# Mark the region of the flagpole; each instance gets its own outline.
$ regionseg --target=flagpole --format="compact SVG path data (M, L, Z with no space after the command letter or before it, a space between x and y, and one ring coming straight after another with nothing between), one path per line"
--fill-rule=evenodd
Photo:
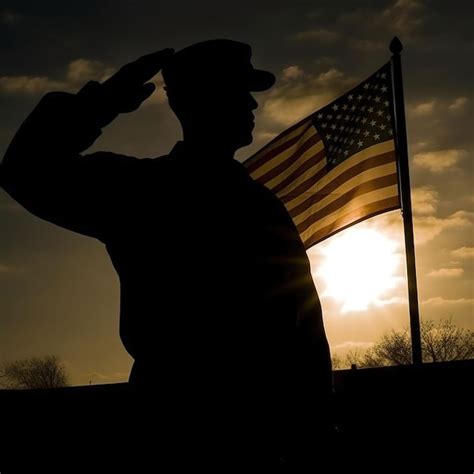
M398 38L394 37L390 44L390 50L393 54L391 59L394 94L395 130L395 137L399 178L400 184L401 206L404 229L409 305L412 351L412 359L414 364L422 364L422 358L420 324L417 285L415 256L412 212L410 188L409 165L403 89L401 59L402 44Z

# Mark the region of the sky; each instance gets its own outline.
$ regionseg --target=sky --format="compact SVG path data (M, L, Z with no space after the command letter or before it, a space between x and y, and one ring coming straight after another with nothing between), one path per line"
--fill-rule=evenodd
M216 0L195 2L129 1L63 1L3 0L0 4L0 152L2 157L16 130L44 93L55 89L75 92L90 79L103 80L120 66L142 55L168 47L177 49L210 38L229 38L252 44L254 66L272 71L278 79L270 91L255 94L258 104L253 144L239 151L236 158L243 161L287 127L320 108L364 79L390 59L388 45L395 34L405 45L402 53L421 319L451 318L459 326L474 330L474 297L473 274L474 240L473 149L474 81L472 21L474 6L470 0L300 1L241 1L234 5ZM54 353L64 361L73 384L106 383L127 380L132 361L123 348L118 335L119 313L119 281L102 243L47 223L25 211L0 189L0 362ZM343 356L350 350L365 350L385 333L406 327L409 323L403 239L400 211L393 211L353 227L309 250L315 283L322 300L326 330L333 353ZM137 112L121 116L106 129L89 151L107 150L139 157L154 157L166 154L181 137L179 124L167 105L160 74L154 78L158 90ZM356 283L368 295L361 301L351 297ZM352 256L340 265L338 256L349 249ZM188 284L200 276L190 270ZM188 249L192 269L192 242ZM376 265L383 258L387 265Z

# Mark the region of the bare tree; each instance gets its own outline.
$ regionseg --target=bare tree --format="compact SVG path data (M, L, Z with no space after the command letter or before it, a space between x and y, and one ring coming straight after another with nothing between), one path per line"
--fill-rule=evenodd
M64 366L56 356L46 356L41 358L33 358L6 363L4 364L0 373L5 386L9 388L24 389L47 389L68 386L68 377Z
M468 359L474 357L474 332L457 326L449 319L436 323L431 320L421 322L421 339L423 362L435 362ZM382 339L364 353L348 353L346 360L346 365L355 364L359 367L372 367L392 365L402 365L411 364L412 358L411 340L408 328L398 332L394 331L389 334L384 335Z
M342 367L342 361L339 355L338 354L334 354L331 357L331 361L333 371Z

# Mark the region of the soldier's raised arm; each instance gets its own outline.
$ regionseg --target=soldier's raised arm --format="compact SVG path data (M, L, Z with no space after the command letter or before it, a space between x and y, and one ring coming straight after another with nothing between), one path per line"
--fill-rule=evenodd
M68 229L98 238L102 237L103 228L127 181L139 161L135 158L103 152L82 156L82 152L91 146L101 133L101 129L107 125L119 114L134 111L153 93L155 86L148 82L161 68L173 50L167 49L143 57L126 65L102 84L92 81L87 84L76 94L53 92L46 94L20 127L5 154L0 170L0 184L12 197L33 214Z

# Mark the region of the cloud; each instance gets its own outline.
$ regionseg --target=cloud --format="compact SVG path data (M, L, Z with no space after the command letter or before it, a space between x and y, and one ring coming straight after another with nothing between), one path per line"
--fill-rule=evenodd
M445 218L440 218L433 216L414 216L414 231L416 243L421 244L425 243L433 239L446 230L454 228L472 226L473 217L473 213L461 210L460 210Z
M381 19L385 20L390 27L390 30L394 30L406 37L410 36L417 30L423 22L423 12L425 8L423 0L396 0L392 6L382 11Z
M414 214L423 215L431 215L435 213L437 209L439 200L438 197L438 192L430 186L421 186L423 187L413 188L411 193L412 201L412 205Z
M443 268L435 270L434 270L429 273L429 276L436 277L456 277L461 276L464 272L465 271L461 268Z
M307 74L299 80L294 80L286 82L270 91L262 108L264 117L281 125L288 126L294 123L327 104L345 91L355 83L354 79L345 76L342 72L335 68L331 68L326 71L316 75Z
M286 80L290 80L295 79L303 75L304 73L302 69L298 66L297 65L293 65L283 69L282 74L282 78Z
M452 255L458 258L470 258L474 257L474 247L462 247L451 251Z
M91 80L103 81L113 73L114 69L106 66L99 61L91 60L81 58L70 62L67 67L64 79L55 79L45 76L0 76L0 94L10 95L37 96L53 90L75 91L88 81Z
M410 105L408 108L408 112L412 115L416 117L425 117L430 115L434 113L437 105L436 99L432 99L431 101L427 102L419 103L415 105Z
M468 98L466 97L457 97L448 107L448 109L455 112L460 111L464 109L468 102Z
M447 149L443 150L426 152L421 152L414 155L414 163L421 168L425 168L434 173L441 173L447 170L454 169L461 159L465 157L467 154L466 150L460 149Z
M70 62L67 68L67 77L68 81L74 84L78 84L85 83L90 80L95 80L102 82L109 77L116 71L112 68L106 67L101 61L80 58Z
M53 80L45 76L2 76L0 79L0 94L13 95L40 95L52 90L63 90L68 89L68 85L66 82Z
M468 298L450 299L446 299L442 297L435 297L429 299L422 302L423 305L440 306L456 306L474 303L474 298Z
M330 43L339 40L340 36L339 32L325 29L313 29L311 30L307 30L296 34L291 38L298 41L318 41Z

